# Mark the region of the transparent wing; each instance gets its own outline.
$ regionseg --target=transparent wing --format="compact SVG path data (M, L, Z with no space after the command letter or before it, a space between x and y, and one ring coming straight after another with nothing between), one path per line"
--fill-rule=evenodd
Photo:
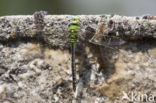
M111 46L118 46L122 45L126 43L125 41L118 37L112 36L114 37L110 36L112 37L106 36L105 36L101 42L102 45Z
M93 38L89 41L92 43L103 46L110 47L119 46L125 44L126 42L120 38L115 36L107 36L99 35L95 35L97 36L93 36Z

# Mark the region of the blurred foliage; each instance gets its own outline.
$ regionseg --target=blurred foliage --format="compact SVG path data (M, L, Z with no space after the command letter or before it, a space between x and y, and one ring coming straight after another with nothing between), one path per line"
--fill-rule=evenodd
M133 16L136 15L140 15L147 14L156 15L156 0L0 0L0 16L9 15L19 15L32 14L36 11L43 10L48 11L49 14L112 14L112 13L116 14L125 15L129 15Z

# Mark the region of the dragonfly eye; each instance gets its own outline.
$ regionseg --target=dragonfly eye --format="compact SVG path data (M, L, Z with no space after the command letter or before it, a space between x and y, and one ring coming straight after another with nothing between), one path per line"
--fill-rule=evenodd
M70 24L73 25L80 25L80 22L78 18L74 18L71 22Z

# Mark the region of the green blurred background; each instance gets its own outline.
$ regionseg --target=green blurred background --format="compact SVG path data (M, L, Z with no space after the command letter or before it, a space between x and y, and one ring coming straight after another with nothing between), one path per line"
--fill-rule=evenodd
M131 16L139 16L148 14L151 15L156 15L156 0L0 0L0 16L9 15L25 15L32 14L36 11L43 10L48 11L49 14L115 14Z

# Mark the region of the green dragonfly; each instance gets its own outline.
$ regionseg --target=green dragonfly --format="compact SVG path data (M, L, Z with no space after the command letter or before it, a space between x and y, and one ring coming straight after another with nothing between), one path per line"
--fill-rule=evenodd
M74 18L71 22L69 26L70 38L70 40L69 40L71 44L72 56L72 73L73 85L73 89L75 92L76 88L76 74L75 59L75 46L78 38L79 32L79 30L80 22L78 18Z
M75 60L75 50L76 44L78 40L78 39L82 39L85 40L81 35L79 35L80 27L79 29L80 25L80 22L78 18L74 18L69 25L69 29L70 37L69 42L71 43L72 57L72 71L73 87L74 92L76 89L76 75ZM125 41L120 38L116 36L111 36L105 35L101 33L91 33L94 35L88 40L85 41L87 41L92 44L103 47L114 49L114 47L121 45L125 43ZM87 39L89 38L87 37L86 37Z

